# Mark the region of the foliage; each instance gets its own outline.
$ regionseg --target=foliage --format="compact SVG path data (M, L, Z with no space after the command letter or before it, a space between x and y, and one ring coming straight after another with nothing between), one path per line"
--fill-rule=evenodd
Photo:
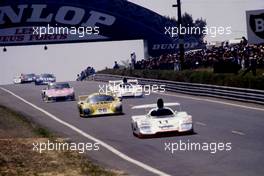
M172 70L138 70L120 69L118 70L108 69L97 72L99 73L119 75L146 78L175 81L184 82L196 83L216 85L224 86L237 87L245 88L258 89L264 90L264 78L262 70L258 70L258 75L254 76L250 73L245 76L242 76L242 72L238 74L221 74L213 73L213 71L209 69L201 70L185 70L180 72L176 72Z

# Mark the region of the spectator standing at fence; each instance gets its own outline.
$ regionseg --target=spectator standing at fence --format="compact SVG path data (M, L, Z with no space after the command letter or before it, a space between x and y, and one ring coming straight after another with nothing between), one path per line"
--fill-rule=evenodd
M131 68L134 69L135 68L136 60L136 55L134 51L132 54L131 52Z
M174 71L180 71L180 65L179 60L176 59L174 63Z
M255 57L251 56L250 56L249 60L249 64L250 64L248 68L244 71L243 76L244 76L250 71L252 71L252 73L255 77L256 76L256 72L257 62L257 55L253 56Z
M83 81L85 78L85 72L83 71L82 70L81 75L80 81Z
M119 69L119 66L116 60L114 63L114 65L113 69Z
M242 39L241 44L244 46L246 46L248 43L247 39L243 36Z

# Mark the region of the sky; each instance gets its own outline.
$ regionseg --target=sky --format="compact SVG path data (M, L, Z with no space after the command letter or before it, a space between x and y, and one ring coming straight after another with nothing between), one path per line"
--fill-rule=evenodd
M14 76L23 73L52 73L56 75L58 81L66 81L75 80L77 74L88 66L92 66L97 70L113 66L114 61L120 61L129 59L130 53L135 52L137 56L137 59L143 59L144 57L143 41L139 40L134 41L110 42L101 42L81 44L71 44L49 45L48 50L44 50L42 45L32 46L7 47L7 52L2 52L2 48L0 48L0 84L11 84ZM264 0L182 0L182 11L190 13L194 19L201 18L206 19L208 26L232 26L232 35L213 38L207 37L207 41L220 41L237 38L242 36L246 36L245 10L249 10L264 9ZM170 6L177 0L129 0L132 2L138 4L154 11L162 15L173 17L176 17L176 9Z
M207 22L207 26L214 26L218 27L221 26L225 27L232 26L232 35L219 36L215 38L211 37L205 38L209 41L222 41L231 39L240 38L243 36L246 36L246 11L251 10L264 9L264 0L181 0L182 4L182 13L186 12L192 15L193 19L204 18ZM171 7L172 4L176 4L176 0L129 0L132 2L140 5L150 9L162 15L173 17L176 17L177 12L176 8Z

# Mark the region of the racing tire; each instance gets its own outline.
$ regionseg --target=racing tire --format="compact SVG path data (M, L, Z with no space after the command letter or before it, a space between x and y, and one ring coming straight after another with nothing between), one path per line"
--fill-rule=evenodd
M75 101L76 99L74 94L71 98L71 101Z
M185 135L190 135L194 134L194 129L192 128L191 130L184 132L181 133Z
M145 136L139 133L135 133L136 137L141 138L139 139L143 139Z
M81 108L77 108L79 109L79 116L82 118L84 118L84 116Z
M134 131L134 127L132 123L131 124L131 128L134 134L135 129Z
M43 95L43 100L44 102L48 102L48 97L45 95Z
M193 128L187 132L190 134L194 134L194 128Z

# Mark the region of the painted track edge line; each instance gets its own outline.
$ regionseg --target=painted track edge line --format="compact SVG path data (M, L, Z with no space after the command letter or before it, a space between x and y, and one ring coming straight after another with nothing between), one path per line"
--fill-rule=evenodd
M2 87L0 87L2 90L12 95L20 100L48 116L54 120L69 128L83 136L93 141L98 143L105 148L114 154L127 161L135 165L144 169L145 170L158 175L169 176L171 176L170 175L166 173L152 167L148 165L134 159L119 151L110 145L88 134L74 126L60 119L52 114L41 108L33 104L19 96L9 90Z

